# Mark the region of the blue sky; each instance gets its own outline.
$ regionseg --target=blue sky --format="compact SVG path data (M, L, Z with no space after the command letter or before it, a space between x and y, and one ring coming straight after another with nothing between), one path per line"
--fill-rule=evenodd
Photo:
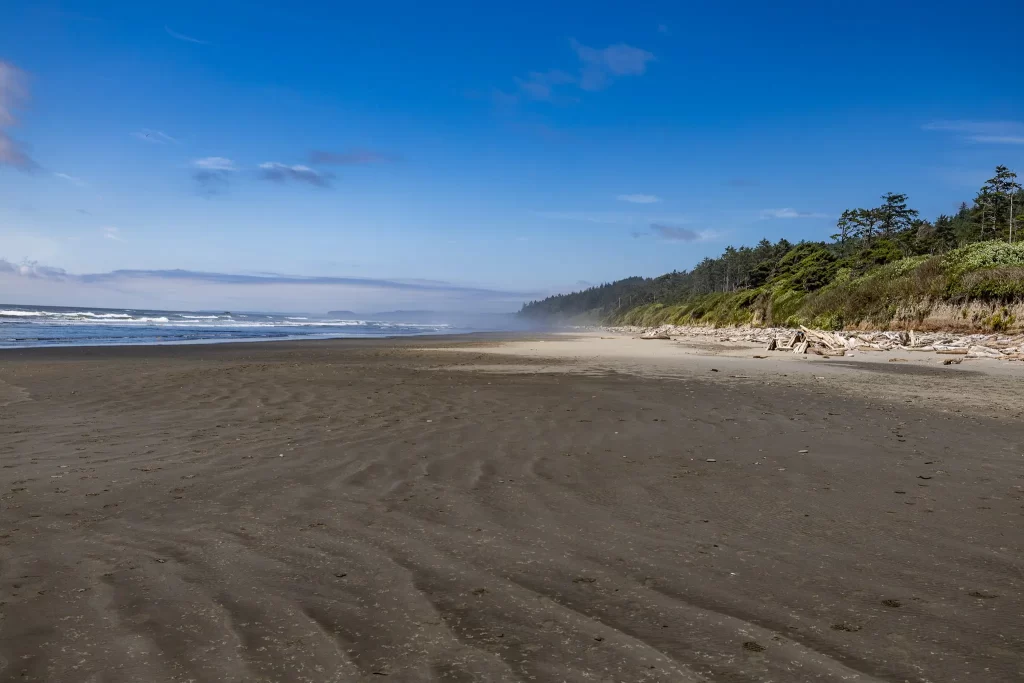
M730 244L752 244L761 238L824 239L843 208L870 204L886 191L906 192L925 217L953 210L1002 162L1024 173L1024 70L1017 49L1024 5L998 0L978 9L964 3L816 2L771 3L395 3L119 2L7 3L0 12L0 255L0 300L10 302L209 307L271 304L297 310L415 307L514 309L525 298L636 274L651 275L688 267ZM233 279L169 277L165 269L266 277L255 286ZM131 278L76 278L132 270ZM313 276L339 279L302 285L294 280ZM416 289L419 280L449 284Z

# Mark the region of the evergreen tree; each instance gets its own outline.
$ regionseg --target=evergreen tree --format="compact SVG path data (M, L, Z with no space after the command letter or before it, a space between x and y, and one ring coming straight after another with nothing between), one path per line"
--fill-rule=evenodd
M869 245L873 242L874 238L879 234L882 220L880 209L876 208L872 209L866 209L860 208L853 211L853 225L854 235Z
M856 210L847 209L843 211L836 225L838 232L832 235L831 240L840 242L840 250L845 254L847 242L856 235L858 226Z
M879 226L882 236L887 238L910 229L920 213L916 210L907 207L907 195L890 192L882 196L884 203L876 209Z

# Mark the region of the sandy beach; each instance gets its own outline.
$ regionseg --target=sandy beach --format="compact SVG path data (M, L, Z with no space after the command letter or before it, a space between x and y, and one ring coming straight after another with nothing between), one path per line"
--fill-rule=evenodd
M106 682L167 681L750 681L1006 682L1024 680L1024 363L972 360L951 368L924 354L878 353L845 358L797 357L738 344L648 341L596 334L504 338L498 335L362 341L345 340L187 346L10 350L0 357L0 681Z

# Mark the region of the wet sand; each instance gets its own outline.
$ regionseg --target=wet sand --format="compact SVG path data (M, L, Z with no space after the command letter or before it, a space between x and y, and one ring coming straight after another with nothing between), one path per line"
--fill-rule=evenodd
M820 359L808 363L752 358L748 349L696 349L689 353L551 351L554 338L501 347L486 337L130 348L7 351L0 355L0 681L846 681L1018 681L1024 678L1024 390L1015 374L987 374L981 366L952 368Z

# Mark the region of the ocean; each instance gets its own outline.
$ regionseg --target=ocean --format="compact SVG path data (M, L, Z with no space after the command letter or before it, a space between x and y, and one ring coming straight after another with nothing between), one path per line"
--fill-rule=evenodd
M424 314L409 314L418 321L357 319L260 313L164 311L154 310L5 305L0 304L0 348L202 343L323 338L366 338L468 332L480 329L446 322L444 314L434 314L429 322L423 322Z

